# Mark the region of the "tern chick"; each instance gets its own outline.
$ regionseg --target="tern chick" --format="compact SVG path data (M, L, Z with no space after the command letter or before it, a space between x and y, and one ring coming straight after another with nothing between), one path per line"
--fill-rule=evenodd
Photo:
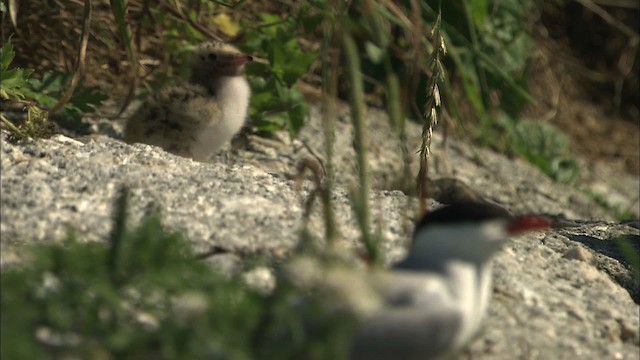
M152 95L127 122L125 129L125 140L129 143L137 142L159 146L169 152L199 161L204 161L234 136L244 124L249 102L250 88L244 76L244 65L253 60L251 56L243 54L236 48L230 45L218 42L207 42L196 47L192 52L190 63L191 75L188 81L180 85L170 86Z

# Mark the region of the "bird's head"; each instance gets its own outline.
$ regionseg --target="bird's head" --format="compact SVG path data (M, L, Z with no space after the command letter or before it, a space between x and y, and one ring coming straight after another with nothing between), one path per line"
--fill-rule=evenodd
M449 205L437 209L425 215L417 225L414 232L412 245L406 258L395 266L400 268L415 269L428 268L432 266L439 266L448 259L455 259L472 262L481 265L485 263L499 250L509 237L523 232L540 229L547 228L551 225L548 219L538 216L524 216L514 217L505 209L493 204L482 202L467 202Z
M193 51L191 57L191 79L196 83L208 83L217 78L227 76L241 76L244 72L244 65L253 60L252 56L244 54L232 45L214 41L198 45Z

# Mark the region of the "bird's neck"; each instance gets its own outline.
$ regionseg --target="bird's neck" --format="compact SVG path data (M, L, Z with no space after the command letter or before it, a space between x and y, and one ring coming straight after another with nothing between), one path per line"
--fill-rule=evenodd
M217 94L225 90L230 86L234 86L232 85L239 82L246 82L245 76L235 75L232 76L217 76L209 81L210 82L206 85Z
M250 88L246 79L242 76L224 76L226 77L221 77L213 84L213 90L223 109L233 109L234 111L242 109L246 112L248 105L250 94Z
M217 97L221 94L229 91L228 86L238 83L246 83L246 78L242 75L213 75L209 74L203 75L204 74L193 73L189 79L189 82L199 85L204 86L208 91L211 96Z

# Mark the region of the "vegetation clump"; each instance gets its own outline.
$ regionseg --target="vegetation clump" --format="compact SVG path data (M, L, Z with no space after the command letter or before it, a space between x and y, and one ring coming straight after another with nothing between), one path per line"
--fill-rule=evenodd
M4 269L0 275L2 286L0 329L2 336L0 356L4 359L77 358L132 359L150 358L173 359L225 358L230 359L297 359L303 358L334 359L346 358L349 336L354 323L348 316L332 316L326 299L296 292L286 279L279 279L276 288L268 294L245 285L240 274L225 274L214 269L192 252L189 242L179 233L168 231L162 226L160 213L155 211L146 216L136 228L129 230L127 224L127 191L122 191L114 208L113 228L109 243L83 242L72 235L62 244L34 246L32 260L19 267ZM256 263L266 260L247 260L245 270Z

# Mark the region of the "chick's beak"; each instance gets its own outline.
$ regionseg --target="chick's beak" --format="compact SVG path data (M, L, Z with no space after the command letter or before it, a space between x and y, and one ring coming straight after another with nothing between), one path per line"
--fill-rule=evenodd
M220 61L220 65L223 66L236 66L238 67L246 64L253 61L253 57L249 55L238 55L224 61Z

